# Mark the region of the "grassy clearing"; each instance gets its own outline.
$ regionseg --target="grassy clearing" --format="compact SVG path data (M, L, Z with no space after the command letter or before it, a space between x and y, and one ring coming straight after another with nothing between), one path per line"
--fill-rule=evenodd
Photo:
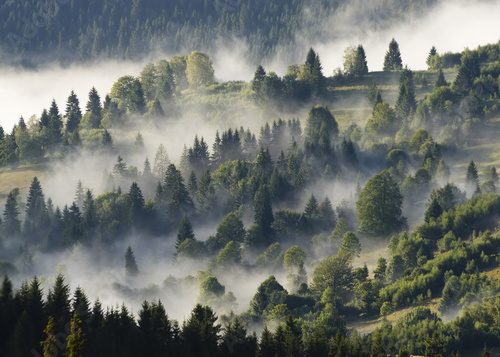
M412 306L397 310L390 314L384 317L380 317L375 319L362 319L350 322L347 323L348 328L356 329L359 333L363 334L367 334L373 331L382 324L384 320L386 320L392 323L396 322L403 317L414 308L418 306L422 306L427 307L434 312L439 314L438 309L440 298L435 298L421 304Z
M26 194L34 176L36 176L41 180L42 185L45 177L45 171L43 166L27 166L23 167L20 167L0 170L0 201L3 201L11 190L18 187L21 191L21 195L23 198Z

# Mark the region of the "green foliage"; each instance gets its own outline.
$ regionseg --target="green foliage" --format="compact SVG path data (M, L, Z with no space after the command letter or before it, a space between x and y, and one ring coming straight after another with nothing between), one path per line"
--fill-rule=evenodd
M389 48L385 56L384 61L384 65L383 67L384 71L402 70L403 67L402 64L401 56L398 43L397 43L393 38L389 44Z
M199 52L193 52L187 57L186 64L186 76L190 87L194 89L210 85L214 82L214 72L211 61L207 55Z
M401 194L397 183L388 171L384 171L369 180L361 192L357 204L358 218L360 222L360 230L371 235L384 235L401 229L405 223L401 209L403 198Z
M140 80L132 76L124 76L120 78L113 84L110 95L111 99L117 101L119 109L125 110L133 114L143 114L145 111L145 103L144 94Z
M338 254L340 255L328 257L322 260L313 272L312 281L312 288L317 295L321 295L329 287L337 300L345 301L353 289L353 275L351 263L351 257L345 254Z

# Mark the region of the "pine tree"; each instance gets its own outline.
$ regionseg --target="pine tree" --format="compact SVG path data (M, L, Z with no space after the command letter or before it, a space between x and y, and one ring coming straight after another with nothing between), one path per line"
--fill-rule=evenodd
M437 51L435 47L433 46L432 46L427 57L426 62L427 65L429 70L434 69L435 69L435 58L437 55Z
M144 149L144 142L142 134L139 132L138 132L135 139L134 146L136 148L140 150Z
M383 69L386 71L400 70L403 68L402 64L401 55L398 43L394 40L396 39L392 39L389 45L389 49L386 54L385 56Z
M36 233L41 233L42 227L45 227L47 216L47 210L44 199L44 196L41 185L37 177L35 176L31 184L28 194L26 206L26 216L24 224L24 232L28 237L32 235L38 236L40 235Z
M139 271L134 254L132 249L129 245L128 247L125 256L125 267L126 275L132 277L138 275Z
M47 324L44 330L46 336L45 340L41 342L43 354L44 357L57 357L59 350L58 341L56 335L56 331L54 317L50 316Z
M448 84L444 76L443 70L440 68L438 72L438 76L435 83L435 88L441 87L443 86L447 86Z
M314 218L318 217L319 213L318 203L314 195L311 195L306 205L304 212L304 216L308 218Z
M61 116L57 105L54 99L49 110L48 137L48 145L51 147L58 145L62 142L62 134L63 124Z
M416 109L415 88L412 71L407 68L405 68L401 73L400 77L399 92L395 107L396 111L400 118L406 118L414 113Z
M117 177L126 177L128 173L127 165L126 163L121 156L118 156L117 161L114 166L113 169L113 175Z
M265 100L264 85L265 85L266 75L267 75L265 70L260 64L257 68L252 81L252 89L255 93L258 99L261 100Z
M69 334L67 338L66 353L67 357L83 357L84 353L85 339L81 326L82 322L75 313L70 322L70 329Z
M53 317L55 324L55 329L56 333L65 333L65 328L70 319L71 315L70 310L70 293L69 286L65 282L64 278L60 273L56 278L55 284L48 294L47 301L47 305L46 309L49 316Z
M81 120L82 116L81 110L79 104L79 100L73 90L67 100L65 118L66 116L66 133L72 133L77 130Z
M83 218L82 216L83 224L87 231L91 231L97 225L98 221L96 209L94 199L91 191L87 189L85 196L82 207L83 213Z
M161 179L163 179L170 163L167 153L163 144L160 144L158 148L155 156L153 168L153 172L155 176Z
M17 236L20 232L20 228L21 224L19 218L19 211L17 202L19 194L19 189L16 188L8 194L3 214L3 233L8 237Z
M78 180L76 189L74 201L79 208L82 209L83 207L84 198L85 198L83 186L81 180Z
M82 327L84 332L88 332L88 327L90 324L92 316L91 314L89 301L85 293L81 287L77 287L75 291L73 296L72 309L72 314L77 316L82 322Z
M101 126L102 114L103 110L100 97L94 86L89 93L88 100L86 106L86 110L88 114L89 112L90 118L90 124L91 128L98 128Z
M132 182L128 195L129 209L129 218L132 224L138 223L142 220L143 216L145 203L143 194L136 182Z
M191 223L188 217L185 215L181 220L179 226L178 232L177 234L176 249L178 249L182 242L187 239L192 239L194 241L195 237Z
M272 224L274 219L271 200L268 187L266 185L262 185L257 191L254 198L254 220L255 224L261 231L264 237L268 238L273 233Z
M113 144L112 136L111 136L110 132L106 129L105 129L102 136L102 140L101 143L103 147L107 148L111 148Z
M144 178L148 179L152 177L152 172L150 163L148 158L146 158L144 162L144 165L142 173L143 178Z
M466 177L466 181L468 188L468 190L474 192L473 190L478 190L478 189L480 185L477 167L474 161L471 161L468 166L467 169Z

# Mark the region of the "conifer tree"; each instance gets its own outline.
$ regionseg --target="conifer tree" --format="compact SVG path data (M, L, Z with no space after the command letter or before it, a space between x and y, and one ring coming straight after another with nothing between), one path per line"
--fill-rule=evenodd
M266 185L262 185L257 191L254 198L254 220L255 224L261 231L264 237L268 238L272 235L273 231L272 226L274 219L272 208L271 200L268 187Z
M82 209L85 196L83 186L81 180L78 180L77 185L75 192L75 196L74 201L79 208Z
M59 350L58 341L56 335L56 331L54 317L50 316L47 324L44 330L46 336L45 340L41 342L42 345L43 357L57 357Z
M183 241L187 239L192 239L194 241L195 237L191 223L188 217L185 215L181 220L179 226L178 232L177 235L176 248L180 248L179 247Z
M111 148L113 144L112 136L111 136L110 132L106 129L105 129L102 136L102 140L101 142L103 147L107 148Z
M144 197L141 190L136 182L132 182L128 195L129 209L129 218L132 224L138 223L142 220L144 211L145 202Z
M55 324L55 329L56 333L65 333L65 329L66 325L69 321L71 316L70 309L70 293L69 286L65 282L64 278L60 273L56 278L55 284L49 292L47 299L47 304L46 308L49 316L53 317Z
M447 86L448 84L444 76L443 70L440 68L438 72L438 76L435 83L435 88L441 87L443 86Z
M91 91L89 92L88 101L86 105L86 110L90 118L90 124L91 128L98 128L101 126L102 114L103 110L100 97L95 87L92 87Z
M132 277L138 275L139 271L134 254L133 250L132 250L131 246L128 246L125 256L125 267L126 275Z
M389 44L389 48L385 56L383 69L386 71L400 70L403 68L402 64L401 55L398 44L395 40L394 37Z
M66 133L72 133L77 130L81 120L82 116L81 110L79 104L79 100L73 90L67 100L65 117L66 119Z
M476 165L474 161L471 161L468 166L467 168L466 177L466 181L468 188L468 190L474 192L474 190L478 190L479 186L480 186L479 179L478 171Z
M3 214L3 232L6 237L17 236L20 232L20 228L21 226L19 218L19 210L17 201L19 194L19 189L16 188L8 194Z
M62 134L63 124L61 116L57 105L54 99L50 107L48 115L49 115L48 132L48 143L47 143L49 147L53 147L60 144L62 140Z
M158 148L155 156L153 168L153 172L155 176L161 179L163 179L170 163L165 147L161 143Z
M407 68L405 68L401 73L400 77L399 92L395 107L396 111L400 118L406 118L414 113L416 109L415 88L412 71Z
M85 338L81 326L82 322L75 313L70 322L70 328L68 338L67 336L66 353L67 357L83 357L84 355Z
M84 199L82 208L83 212L83 218L82 216L83 223L87 231L91 231L97 224L97 219L98 221L97 214L94 199L91 191L87 190L85 194L85 198Z
M41 233L40 229L45 226L47 217L47 210L41 185L37 177L35 176L31 184L28 194L26 205L26 216L24 224L24 232L27 236L34 235L38 235L35 233Z
M318 203L314 195L311 195L307 203L304 211L304 215L308 218L314 218L318 217L319 213Z
M437 51L435 47L436 46L432 46L427 57L426 62L428 69L435 69L436 65L435 59L437 55Z

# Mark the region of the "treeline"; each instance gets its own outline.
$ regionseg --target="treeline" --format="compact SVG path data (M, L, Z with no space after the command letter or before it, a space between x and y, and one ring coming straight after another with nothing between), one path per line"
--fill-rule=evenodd
M0 34L2 46L2 62L33 66L39 65L42 60L57 60L65 63L105 57L139 59L156 50L175 52L198 49L209 51L216 46L218 38L240 38L248 42L251 57L255 60L273 56L281 49L292 49L296 33L309 34L308 22L323 18L335 12L338 7L347 4L343 1L316 1L312 7L308 1L296 0L283 3L271 3L264 1L237 1L221 0L210 2L198 0L187 3L183 1L171 1L167 3L156 0L133 1L127 0L111 0L87 3L75 1L52 0L42 3L33 1L19 2L11 1L3 2L0 7L0 20L4 25ZM377 19L384 18L383 23L404 17L408 11L425 10L431 5L428 1L410 2L393 2L384 8L383 14L375 12L371 15ZM306 11L312 12L310 21L303 16Z
M394 354L405 356L413 354L439 356L459 355L466 348L483 349L483 356L490 355L486 346L494 346L499 343L498 328L498 297L486 299L470 308L466 309L461 317L453 322L445 323L435 314L426 308L415 308L394 325L385 322L372 333L361 335L338 324L335 310L325 297L315 307L322 312L314 318L288 318L273 331L265 327L259 337L248 332L246 323L238 317L230 316L220 320L209 306L197 305L182 324L169 319L161 302L144 302L136 318L125 306L104 308L98 300L92 305L82 289L77 287L72 296L69 287L59 275L45 300L38 279L34 279L15 291L9 279L4 278L0 292L0 313L1 317L0 342L4 356L24 356L37 355L51 357L60 355L77 356L179 356L257 356L262 357L285 356L368 356Z

